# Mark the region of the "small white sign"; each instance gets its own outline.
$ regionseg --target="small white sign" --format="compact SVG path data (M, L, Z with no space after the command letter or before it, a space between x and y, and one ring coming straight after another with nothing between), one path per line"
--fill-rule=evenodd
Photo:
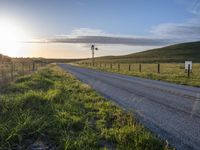
M190 66L190 70L192 70L192 61L185 61L185 70L188 70L189 64Z

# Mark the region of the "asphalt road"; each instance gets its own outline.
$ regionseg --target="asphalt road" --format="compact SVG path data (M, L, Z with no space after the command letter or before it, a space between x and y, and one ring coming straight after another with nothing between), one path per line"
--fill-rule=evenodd
M101 94L117 103L119 105L126 109L135 113L141 123L161 138L168 141L171 145L181 150L200 150L200 88L198 88L180 85L168 83L160 81L151 80L112 73L105 72L73 66L66 64L59 64L61 68L68 71L76 76L80 80L88 84Z

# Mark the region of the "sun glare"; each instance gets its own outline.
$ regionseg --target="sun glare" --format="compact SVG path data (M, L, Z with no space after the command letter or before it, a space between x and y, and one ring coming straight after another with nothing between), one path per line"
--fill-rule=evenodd
M20 48L23 41L27 40L27 36L21 26L20 26L16 23L6 20L0 20L0 53L2 53L11 56L20 56Z

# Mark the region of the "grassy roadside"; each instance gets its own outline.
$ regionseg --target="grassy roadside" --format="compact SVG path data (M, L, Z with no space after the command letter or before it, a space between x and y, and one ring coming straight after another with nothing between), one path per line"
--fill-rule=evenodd
M105 71L123 74L133 76L141 77L149 79L166 81L168 82L180 84L185 85L200 87L200 64L193 64L193 71L191 74L190 78L187 77L187 73L186 73L183 71L185 70L180 67L184 65L183 64L177 63L164 63L159 65L161 66L160 73L157 73L157 64L142 64L142 70L143 71L139 72L139 64L133 63L135 64L131 64L131 69L129 72L129 64L120 64L120 71L118 68L118 64L112 64L112 70L109 63L105 66L106 65L102 63L100 68L99 63L98 66L90 67L89 66L84 64L80 64L80 66L88 68L90 68Z
M163 149L167 150L168 148L165 144L140 125L137 122L132 115L124 111L115 105L103 98L86 85L76 80L74 77L55 66L51 66L36 73L19 78L13 83L5 87L0 89L0 149L32 149L38 147L43 147L55 149L125 149L148 150L158 150Z

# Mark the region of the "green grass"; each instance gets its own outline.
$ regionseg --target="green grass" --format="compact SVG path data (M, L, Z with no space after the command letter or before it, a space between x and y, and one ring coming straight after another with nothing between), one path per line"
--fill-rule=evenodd
M169 149L166 144L153 135L137 122L132 114L123 110L109 101L103 98L88 86L78 81L71 75L62 71L62 70L55 66L51 66L42 70L41 70L36 73L18 78L15 82L0 89L0 149L26 149L33 145L33 143L52 147L55 149L107 149L122 149L151 150Z
M141 64L142 66L142 70L143 71L139 72L139 64L137 63L131 63L131 69L129 72L129 64L120 64L120 70L118 70L118 63L112 64L112 68L111 70L110 64L106 64L106 66L105 67L105 63L101 63L101 67L100 68L100 63L98 63L94 66L96 67L90 67L91 68L95 69L100 70L117 73L133 76L136 76L151 79L157 80L161 80L174 83L192 86L200 87L200 64L196 63L197 64L193 64L193 71L191 74L190 78L188 78L187 74L183 68L184 68L184 64L178 63L161 63L160 66L160 73L157 73L158 64L144 64L146 63ZM88 67L90 66L85 64L84 64L80 64L80 66L87 67Z

